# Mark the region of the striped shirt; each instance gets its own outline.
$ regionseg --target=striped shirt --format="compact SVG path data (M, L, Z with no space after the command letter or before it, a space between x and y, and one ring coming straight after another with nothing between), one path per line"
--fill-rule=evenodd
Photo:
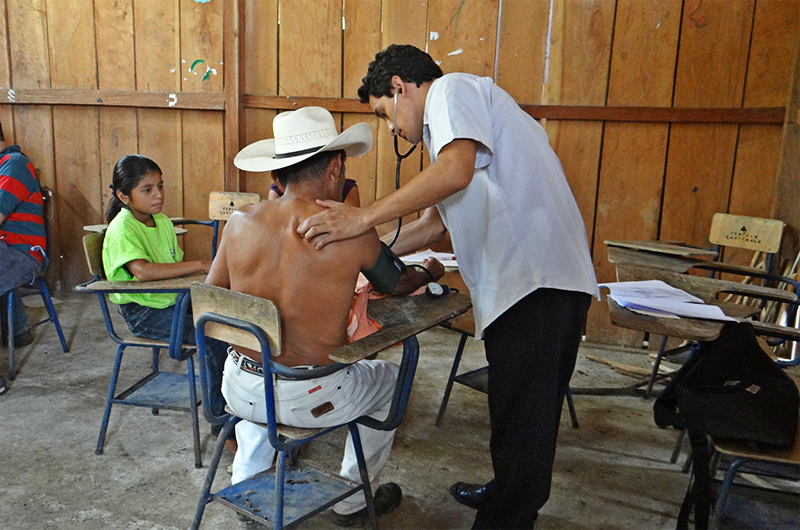
M30 253L41 261L39 252L31 252L31 248L35 246L46 247L46 240L43 216L43 201L38 180L32 163L21 151L19 145L11 145L0 152L0 213L6 217L0 226L0 240L13 247L26 253Z

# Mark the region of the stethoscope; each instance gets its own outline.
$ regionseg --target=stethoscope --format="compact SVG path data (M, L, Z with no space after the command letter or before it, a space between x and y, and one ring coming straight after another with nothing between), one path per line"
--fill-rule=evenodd
M401 155L399 151L397 127L397 104L398 100L397 95L402 90L398 87L393 96L394 102L394 118L392 132L394 139L394 150L397 158L396 171L396 191L400 186L400 174L401 162L413 153L417 145L415 143L405 154ZM402 224L402 216L398 218L398 224L396 232L392 240L388 246L391 248L398 238Z

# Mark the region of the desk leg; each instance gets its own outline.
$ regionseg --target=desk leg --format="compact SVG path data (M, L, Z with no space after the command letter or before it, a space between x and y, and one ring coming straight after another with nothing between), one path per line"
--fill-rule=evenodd
M440 408L435 424L438 428L442 423L452 388L458 369L463 352L468 336L466 333L462 333L453 363Z

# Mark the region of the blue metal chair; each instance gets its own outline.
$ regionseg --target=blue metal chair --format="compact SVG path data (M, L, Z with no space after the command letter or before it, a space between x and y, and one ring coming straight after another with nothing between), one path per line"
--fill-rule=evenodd
M14 339L16 330L14 328L14 308L16 299L39 293L48 312L48 317L30 326L31 329L47 322L53 322L64 352L70 352L67 344L50 295L45 276L49 265L49 260L45 252L40 247L38 250L44 261L44 266L41 272L32 285L21 285L0 297L0 303L5 303L7 308L7 340L9 367L9 379L14 380L16 376L14 357ZM43 198L46 241L47 248L49 249L50 220L52 212L52 205L53 195L51 190L47 188L42 188L41 193Z
M75 288L81 292L93 292L97 295L109 336L118 346L102 422L95 453L101 455L103 451L112 405L129 405L150 408L155 416L162 409L190 412L192 419L195 465L198 469L202 466L198 416L199 401L196 390L196 380L193 356L196 347L181 344L182 332L190 303L188 283L185 278L183 287L180 282L168 280L160 282L104 282L105 275L102 263L102 249L105 232L94 232L84 237L83 243L89 269L94 279ZM118 333L115 329L106 296L115 292L146 292L177 293L171 338L169 342L138 337L126 332ZM152 350L151 372L127 389L116 395L116 388L124 352L128 347L145 348ZM164 348L168 349L170 357L179 361L187 361L187 375L159 370L159 352ZM159 285L148 288L143 283ZM127 289L123 284L131 284Z
M357 484L303 464L287 470L286 457L293 449L343 426L339 425L320 429L304 429L276 424L272 374L300 379L315 378L345 368L346 364L332 364L313 370L294 370L272 360L280 354L280 321L278 308L270 301L206 284L195 284L190 287L195 318L202 387L205 399L209 398L210 376L207 368L205 346L207 336L262 352L262 362L268 423L261 425L269 431L269 441L279 454L275 468L212 494L211 490L225 442L232 429L242 419L231 414L216 417L204 408L207 420L218 424L224 422L199 501L192 528L198 529L207 503L218 501L263 524L270 524L277 530L295 526L351 495L362 491L366 499L370 528L376 528L375 508L357 425L362 424L374 429L391 430L399 425L404 415L418 359L419 348L415 335L403 340L403 357L389 415L382 423L366 416L346 424L354 444L362 483Z

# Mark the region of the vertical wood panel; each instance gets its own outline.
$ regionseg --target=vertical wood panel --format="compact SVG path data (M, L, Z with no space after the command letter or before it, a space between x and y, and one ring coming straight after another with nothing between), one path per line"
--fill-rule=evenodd
M94 16L92 3L81 0L48 0L47 7L51 84L52 88L67 88L92 89L97 88L96 74L94 30Z
M186 218L197 219L208 219L208 196L211 191L224 190L223 130L223 114L219 112L182 111L183 120L182 131L184 192L183 197L183 214ZM212 231L200 226L189 226L189 232L184 238L184 248L187 260L202 259L211 259Z
M503 2L497 70L497 84L505 89L519 104L541 104L549 13L549 0L533 0L526 2Z
M185 111L175 111L159 109L138 109L138 123L139 153L152 159L159 165L162 171L166 197L163 212L169 216L183 216L183 207L182 156L181 113Z
M245 71L245 92L250 94L273 95L278 93L278 0L249 0L246 7L245 28L245 55L242 59ZM261 139L272 137L272 121L277 112L259 109L246 109L243 117L245 125L245 145ZM259 193L265 199L271 182L270 174L240 172L240 188L244 191Z
M98 87L105 90L136 90L136 72L134 42L133 0L121 0L117 2L95 2L95 22L96 42L102 44L97 47ZM113 181L113 169L116 163L121 157L138 152L137 124L137 111L133 108L100 108L99 113L99 126L100 190L102 205L100 216L92 223L106 223L105 212L111 197L111 191L108 186Z
M688 7L684 13L676 80L674 107L738 107L742 104L747 54L750 38L754 1L731 2L712 0ZM667 240L684 240L691 244L705 244L713 213L727 211L738 128L731 125L695 125L675 124L671 130L664 198L661 238Z
M753 107L785 106L790 95L793 62L796 51L796 38L800 29L800 0L757 0L754 17L752 42L749 57L744 106Z
M7 19L6 15L5 2L0 3L0 97L4 97L11 85L11 77L9 57L9 36L7 30ZM14 136L14 132L13 113L10 105L2 105L0 108L0 123L7 141L11 140Z
M134 48L133 17L133 0L120 0L115 2L95 2L95 28L97 45L97 66L98 88L108 90L136 90L136 72Z
M182 136L180 144L183 216L192 219L208 219L208 195L210 191L225 191L224 129L223 114L218 112L180 111ZM180 41L183 70L181 85L182 91L195 92L221 92L223 88L223 29L222 25L223 5L222 1L201 3L190 0L180 0ZM210 230L195 225L182 240L187 260L200 259L210 259L212 235Z
M109 185L113 180L113 169L118 160L126 155L138 153L136 109L114 108L99 108L100 130L99 152L101 208L96 219L90 220L89 224L106 223L105 213L112 195Z
M744 107L779 106L786 105L790 89L791 71L800 14L800 2L793 0L786 1L762 0L756 3L744 98ZM743 125L740 127L735 166L728 209L729 213L759 217L769 217L771 213L772 193L777 172L782 129L775 126ZM725 253L725 261L744 264L749 263L752 253L730 251Z
M382 50L392 44L410 44L427 51L426 43L428 36L427 29L428 3L415 0L382 0Z
M245 118L247 125L245 141L246 145L262 139L273 138L272 126L272 122L277 113L277 111L261 109L247 109L245 113ZM269 188L272 183L270 172L265 172L259 173L242 171L241 173L243 180L241 184L241 189L248 192L259 193L263 199L267 199Z
M618 239L657 239L668 130L668 124L641 124L607 123L605 127L592 257L599 282L616 281L615 267L608 262L605 240ZM614 45L609 78L608 105L631 106L670 106L671 101L680 17L681 0L661 0L649 2L634 0L620 0L617 6ZM591 340L634 347L641 344L642 333L610 327L607 305L594 303L587 321L587 335Z
M223 36L222 19L223 1L201 3L191 0L180 0L180 36L182 68L181 81L181 90L187 92L223 92ZM196 64L194 68L190 70L195 61L204 61Z
M9 46L11 54L11 71L13 87L17 89L26 88L30 89L41 88L50 88L49 59L47 36L46 0L7 0L8 20L9 27L14 29L14 34Z
M366 2L345 2L345 21L343 37L343 97L357 97L357 91L370 63L377 52L381 51L381 7L378 3ZM375 141L370 152L361 157L349 159L346 164L348 177L356 180L362 205L367 205L375 200L377 177L377 144ZM342 118L342 126L343 130L359 122L366 122L370 124L374 142L381 124L377 117L361 114L345 114Z
M427 23L429 4L415 0L385 0L382 4L382 50L392 44L410 44L427 51L428 30ZM374 199L382 197L395 189L395 175L396 159L393 146L393 139L384 123L380 123L375 137L373 149L377 150L377 168ZM419 147L416 152L403 162L400 179L401 186L407 182L421 170L423 164ZM378 226L378 233L383 234L396 228L396 222ZM399 144L401 153L407 152L411 145L401 138ZM416 216L406 216L405 220L411 220Z
M180 56L179 39L179 0L135 0L134 7L136 70L137 89L144 91L175 91L179 89L181 77L192 64L183 62Z
M466 72L481 76L493 77L499 0L485 0L481 2L456 2L449 0L431 0L429 4L428 19L428 52L440 65L445 72ZM432 38L437 33L439 38Z
M246 54L244 59L245 77L245 89L247 94L273 95L278 93L277 85L278 63L278 0L248 0L246 7L245 37L246 47Z
M294 96L341 97L342 77L342 23L341 0L282 0L280 4L279 61L280 66L279 85L279 94Z
M60 231L60 238L62 261L62 273L66 287L71 288L88 276L81 241L83 235L82 227L93 222L101 215L99 160L97 137L98 109L88 108L53 107L53 126L56 161L56 171L58 176L57 191L57 202L61 227L71 227Z
M29 157L37 171L37 176L41 186L49 187L55 195L54 218L51 224L49 256L51 262L48 275L59 287L64 279L61 269L61 233L66 231L66 226L61 223L59 191L56 184L53 142L53 120L52 111L49 106L36 106L18 105L13 107L14 136L10 137L6 134L6 141L11 140L15 143L19 144L23 152Z

